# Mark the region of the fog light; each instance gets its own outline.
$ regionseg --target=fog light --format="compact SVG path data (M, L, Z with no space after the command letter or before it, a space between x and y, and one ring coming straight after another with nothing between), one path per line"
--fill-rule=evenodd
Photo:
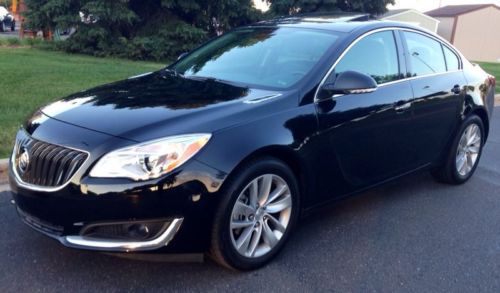
M148 237L150 233L150 229L149 229L147 224L134 224L130 226L129 225L128 231L132 238L139 238L143 239L148 238Z
M85 226L80 233L80 235L97 239L113 239L131 241L144 241L155 238L167 229L170 222L166 221L151 221L147 222L139 221L134 221L132 222L106 223L96 223Z

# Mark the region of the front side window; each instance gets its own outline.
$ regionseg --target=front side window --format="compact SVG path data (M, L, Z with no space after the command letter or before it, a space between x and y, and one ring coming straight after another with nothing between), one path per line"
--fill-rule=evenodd
M441 47L441 43L433 39L418 33L404 31L404 33L409 53L409 58L411 69L411 76L419 76L432 74L446 72L446 66L445 61Z
M397 49L393 32L391 31L383 31L366 36L350 48L350 50L344 55L335 68L336 75L346 71L357 71L369 75L374 78L377 83L381 84L392 81L397 80L400 75Z
M193 52L175 64L170 68L187 77L206 77L252 85L282 89L291 87L309 74L335 43L339 37L339 33L318 30L289 28L246 28L227 33Z

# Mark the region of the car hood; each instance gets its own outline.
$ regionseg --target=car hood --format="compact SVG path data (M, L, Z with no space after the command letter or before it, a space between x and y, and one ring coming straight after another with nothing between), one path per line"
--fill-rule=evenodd
M265 115L264 112L275 111L274 107L266 107L264 111L253 111L252 116L247 111L283 95L277 92L238 86L212 80L196 80L161 72L155 72L102 86L75 94L51 104L41 109L44 114L60 121L103 133L136 141L143 141L178 134L198 132L214 132L221 129L249 119L255 119L255 115Z

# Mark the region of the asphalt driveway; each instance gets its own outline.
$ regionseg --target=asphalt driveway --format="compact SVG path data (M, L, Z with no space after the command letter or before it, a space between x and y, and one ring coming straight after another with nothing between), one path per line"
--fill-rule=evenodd
M489 139L475 176L465 185L451 186L435 183L427 173L412 175L320 211L303 221L283 252L274 262L260 270L247 273L232 272L217 266L209 261L202 263L179 263L160 261L132 260L105 254L67 249L22 224L10 203L10 194L4 191L0 195L0 286L2 292L49 291L225 291L269 291L406 292L500 292L500 108L496 108Z

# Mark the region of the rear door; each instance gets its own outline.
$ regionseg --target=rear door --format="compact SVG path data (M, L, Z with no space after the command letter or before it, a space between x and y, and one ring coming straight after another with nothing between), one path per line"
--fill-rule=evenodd
M466 83L461 67L460 59L454 51L432 36L414 31L401 31L403 42L406 48L407 69L414 95L412 103L414 133L415 137L414 141L419 163L424 164L434 162L444 150L456 126Z

